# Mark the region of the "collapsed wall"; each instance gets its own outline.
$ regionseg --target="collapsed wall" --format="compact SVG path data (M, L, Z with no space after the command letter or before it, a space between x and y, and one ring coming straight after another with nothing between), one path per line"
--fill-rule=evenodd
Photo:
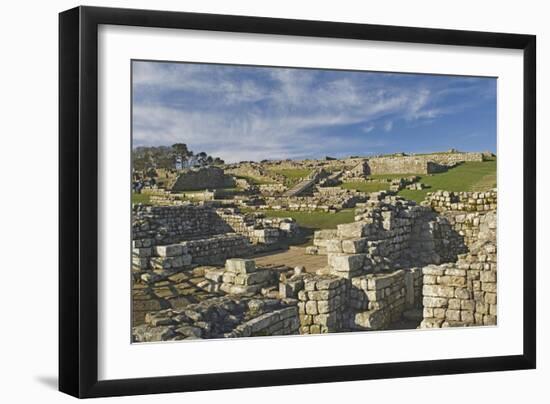
M132 267L134 271L165 270L177 271L194 264L208 264L223 263L226 258L243 256L277 246L298 235L299 229L292 218L279 218L269 219L261 214L242 214L235 208L217 208L208 204L189 204L180 206L147 206L137 205L133 206L132 227L133 250L132 257Z
M141 321L134 329L134 341L171 340L194 338L213 338L268 335L309 334L364 330L380 330L394 327L405 318L412 318L420 328L484 325L497 324L496 259L496 210L484 210L485 205L491 206L494 194L463 194L456 203L457 194L450 193L442 206L436 198L439 211L400 198L381 194L356 208L355 222L338 225L336 229L315 232L315 252L327 255L327 265L307 274L302 268L274 267L256 267L255 261L247 259L227 259L223 267L180 268L178 274L206 294L204 302L169 305L148 315L141 311ZM232 227L234 237L247 232L247 218L233 219L234 211L218 211L217 215ZM471 211L449 209L471 199L484 209ZM154 249L156 255L173 256L172 246ZM140 272L144 284L151 284L148 272ZM176 252L192 255L189 248ZM162 291L163 282L156 282L157 290ZM271 223L276 227L284 223Z
M486 193L447 193L444 206L438 205L442 215L447 218L454 230L458 232L464 241L466 252L459 255L457 261L441 265L431 265L423 268L423 302L424 310L421 328L432 328L483 325L497 325L497 255L496 232L497 221L496 206L496 191ZM432 200L439 201L441 195ZM495 209L485 210L493 205ZM453 202L456 198L460 202Z

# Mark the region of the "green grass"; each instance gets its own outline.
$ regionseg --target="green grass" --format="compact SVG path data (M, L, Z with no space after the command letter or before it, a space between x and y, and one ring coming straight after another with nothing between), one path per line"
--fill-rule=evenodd
M299 180L306 177L313 171L309 169L272 169L271 172L282 175L286 178L286 185L293 185L299 182Z
M132 192L131 199L132 204L139 204L137 203L145 204L149 204L150 202L150 195L148 194L138 193Z
M338 224L349 223L354 222L354 209L344 209L335 213L330 213L318 211L312 212L307 212L284 210L271 210L261 211L268 217L290 217L296 220L302 231L303 238L294 244L304 246L311 245L313 241L313 235L314 231L324 229L335 229ZM249 210L241 209L244 212Z
M342 188L356 190L362 192L376 192L384 190L388 190L390 187L390 182L346 182L341 185Z
M496 187L496 160L491 161L477 162L466 162L443 173L431 175L421 175L420 181L430 187L429 189L419 190L403 190L398 193L402 197L420 202L425 199L426 193L438 190L444 190L457 192L470 191L482 191L491 189Z

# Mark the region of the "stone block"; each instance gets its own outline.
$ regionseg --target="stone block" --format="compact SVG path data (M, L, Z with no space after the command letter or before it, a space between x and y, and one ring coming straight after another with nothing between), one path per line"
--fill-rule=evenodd
M442 276L438 277L438 282L440 285L451 286L460 287L464 287L466 284L466 278L463 276L454 276L444 275L446 276Z
M226 260L225 266L227 271L239 274L247 274L255 272L256 268L255 261L250 259L231 258Z
M448 309L446 312L446 319L450 321L460 321L461 317L461 311L459 310L454 310Z
M486 293L485 294L485 302L491 304L497 304L497 294L495 293L488 292Z
M305 305L306 314L314 315L318 314L317 306L317 302L315 301L307 301Z
M472 311L463 310L462 312L461 310L461 321L467 323L472 324L475 322L474 317L474 312Z
M343 252L342 245L342 241L337 239L333 239L331 240L327 240L325 244L325 246L327 253L341 253Z
M439 297L424 297L423 300L423 306L429 308L434 308L447 307L448 305L448 299Z
M182 255L187 252L183 245L179 244L174 244L170 245L166 245L156 246L154 247L156 255L162 257L171 257L175 256Z
M471 292L468 290L464 288L456 288L455 290L455 294L456 298L466 300L471 299Z
M420 327L421 328L441 328L443 321L442 319L428 318L426 318L421 322Z
M434 285L423 285L422 292L424 296L436 297L440 297L453 298L455 295L455 289L454 287Z
M475 311L476 302L473 300L460 300L461 304L461 310L472 311L472 312Z
M357 238L359 239L355 239L343 240L341 245L344 253L353 254L360 253L364 252L365 245L366 243L366 239L364 238Z
M135 257L139 257L143 258L146 257L150 257L152 254L152 250L149 246L149 248L133 248L132 251L132 256Z
M258 270L258 271L246 274L247 275L240 275L244 277L244 285L253 285L260 284L272 281L274 281L274 277L272 272L268 270Z
M444 275L445 270L442 268L435 266L429 266L422 268L422 273L425 275L429 275L440 276Z
M483 282L490 282L495 283L497 279L497 276L496 271L481 271L480 274L480 281Z
M367 311L361 312L355 314L354 321L355 325L367 329L371 329L375 330L380 329L386 325L387 321L387 317L384 315L383 310L371 310Z
M360 254L347 255L343 255L329 254L328 259L329 265L334 271L339 272L356 272L361 270L363 266L364 260L364 255Z
M363 237L366 224L362 222L352 222L354 223L340 224L337 227L337 234L338 238L345 239L345 238L350 239L354 239Z
M482 283L481 287L482 291L493 293L496 293L497 291L496 283L492 282L482 282Z

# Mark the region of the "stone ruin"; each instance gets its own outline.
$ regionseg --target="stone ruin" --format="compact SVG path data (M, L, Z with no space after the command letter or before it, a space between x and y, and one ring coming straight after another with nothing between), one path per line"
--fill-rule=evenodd
M171 189L172 192L188 191L193 190L205 189L227 188L235 186L235 181L232 176L225 174L223 169L216 167L203 167L199 168L184 169L176 180Z
M357 206L354 222L339 225L334 229L315 232L314 246L307 249L309 253L326 255L326 265L306 273L301 267L291 268L284 266L258 267L254 260L246 258L254 245L260 246L272 238L251 238L250 226L258 226L261 230L278 229L277 241L292 234L292 221L264 223L262 218L247 218L235 211L225 211L208 206L148 208L137 208L134 230L134 289L133 339L137 342L202 338L244 337L266 335L311 334L399 328L432 328L497 324L496 253L496 193L441 193L435 192L422 205L382 193ZM196 240L209 240L210 251ZM218 263L203 263L213 256L217 257Z
M463 162L468 161L484 161L485 155L481 153L447 152L449 153L441 153L406 155L383 156L364 159L358 162L350 169L346 171L344 175L346 179L351 181L367 177L371 175L400 174L430 174L442 172Z

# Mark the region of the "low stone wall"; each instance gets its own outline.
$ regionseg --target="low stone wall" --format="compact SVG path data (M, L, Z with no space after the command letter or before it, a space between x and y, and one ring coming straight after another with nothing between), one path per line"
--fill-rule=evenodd
M192 262L199 264L216 264L223 263L228 257L238 257L245 256L253 252L253 248L248 239L243 235L232 233L215 235L208 238L185 241L181 243L189 252L192 257Z
M215 252L219 249L213 245L221 242L220 248L224 248L224 242L238 241L234 246L239 251L238 247L242 247L242 237L217 238L212 236L234 233L246 237L248 241L257 246L270 246L285 241L298 235L299 229L295 221L290 218L267 218L262 213L243 214L236 208L215 208L215 204L187 204L180 206L146 206L136 205L133 209L133 231L132 235L134 247L139 248L178 243L184 241L196 239L204 240L199 243L213 246Z
M355 329L375 330L385 328L393 322L399 320L406 307L406 295L405 270L398 270L390 273L377 275L373 274L352 278L352 293L350 297L350 305L356 310L351 327ZM418 278L419 271L410 273Z
M496 249L494 244L489 243L480 248L476 253L464 255L457 263L451 263L438 266L428 266L423 268L424 280L423 292L424 318L421 324L421 328L431 328L465 326L482 325L497 325L497 290Z
M366 193L338 188L320 188L311 196L277 197L266 197L260 205L249 206L259 210L281 210L304 211L322 211L326 212L333 211L337 211L342 209L355 207L357 203L365 202L369 197Z
M220 218L229 225L233 232L245 235L254 245L272 245L281 243L289 240L299 235L299 227L293 218L268 218L262 213L254 213L242 214L237 209L231 208L216 209L216 211Z
M421 202L423 206L428 206L439 212L452 211L479 212L494 211L497 206L497 193L496 189L491 191L481 192L455 192L443 191L429 192L426 197L425 201Z
M229 227L216 213L215 209L206 204L188 204L181 206L152 206L134 205L132 213L132 238L134 241L149 239L152 245L171 244L180 242L188 239L204 237L212 235L226 233L230 231Z
M163 271L178 271L190 266L192 264L216 264L223 263L228 257L238 257L245 256L252 253L253 247L245 236L233 233L214 235L209 237L185 241L175 244L146 247L134 248L132 255L132 269L135 271L145 271L150 270Z
M333 276L310 276L303 277L303 290L300 290L297 295L299 299L298 308L300 316L300 334L316 334L341 331L344 327L345 321L345 311L347 307L348 283L344 279Z
M205 278L210 280L219 285L219 290L232 295L246 295L250 296L260 293L261 289L267 287L275 285L277 281L277 274L269 269L261 269L256 267L255 261L247 259L228 259L225 264L225 268L219 269L213 269L205 271Z
M496 211L465 213L461 211L446 211L442 214L448 218L449 222L461 236L466 247L466 252L458 255L458 261L439 265L430 265L423 268L423 289L424 319L421 324L421 328L431 328L482 325L495 325L497 321L497 256L496 237L497 217Z
M285 193L284 192L288 189L283 183L276 183L272 184L262 184L258 185L258 189L261 194L264 195L268 196Z
M133 271L144 271L151 270L177 272L191 265L192 258L188 251L187 246L182 244L174 244L170 245L133 248L132 255L132 267Z

